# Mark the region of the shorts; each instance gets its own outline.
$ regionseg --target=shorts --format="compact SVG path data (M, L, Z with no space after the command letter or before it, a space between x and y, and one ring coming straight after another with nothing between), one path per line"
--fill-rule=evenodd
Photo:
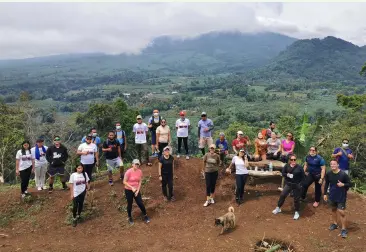
M205 144L206 145L209 147L212 143L213 145L213 141L212 137L200 137L199 144L199 148L201 149L205 148Z
M152 130L151 132L152 140L151 138L151 143L152 145L156 145L156 130Z
M122 166L123 166L123 161L118 157L119 158L111 159L106 159L107 167L107 171L112 172L112 171L114 168L118 168Z
M333 207L331 208L336 208L340 210L345 210L346 208L346 202L334 202L328 199L328 202L329 206Z
M65 173L65 167L54 167L50 166L48 170L48 173L50 177L53 177L57 175L64 175Z

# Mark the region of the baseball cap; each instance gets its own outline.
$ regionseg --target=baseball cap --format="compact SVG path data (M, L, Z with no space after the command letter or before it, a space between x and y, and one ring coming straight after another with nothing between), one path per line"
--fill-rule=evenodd
M201 115L202 116L206 116L208 114L206 112L202 112Z
M135 118L138 119L142 119L142 117L143 116L139 115Z
M139 164L140 166L140 161L138 159L134 159L132 162L132 164Z
M216 150L216 145L215 144L211 144L210 147L211 148L215 148Z
M238 131L237 134L241 135L245 135L244 134L242 131Z
M168 150L170 151L170 149L167 145L166 147L164 147L163 151Z
M36 141L36 143L44 142L44 139L42 138L38 138Z
M86 138L92 138L93 136L93 135L89 133Z
M55 136L54 139L54 141L60 141L62 139L58 136Z
M245 152L245 149L240 149L240 152Z
M182 111L178 114L181 116L184 116L185 115L184 111Z

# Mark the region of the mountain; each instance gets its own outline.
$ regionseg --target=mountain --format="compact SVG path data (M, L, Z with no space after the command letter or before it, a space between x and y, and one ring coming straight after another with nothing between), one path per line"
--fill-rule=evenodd
M323 39L312 39L298 40L288 47L277 56L272 59L269 64L247 75L255 80L266 80L270 79L274 80L299 79L303 79L309 81L330 81L353 84L366 83L364 78L359 77L360 70L366 59L366 52L365 47L360 47L341 39L329 36Z

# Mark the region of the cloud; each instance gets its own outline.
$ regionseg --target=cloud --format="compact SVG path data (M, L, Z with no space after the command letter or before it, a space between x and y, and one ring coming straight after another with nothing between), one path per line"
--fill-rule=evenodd
M243 32L254 32L271 31L299 38L324 37L330 35L337 36L360 45L366 44L365 29L366 25L366 3L195 3L100 3L0 3L0 59L21 58L68 53L102 52L116 54L125 52L130 53L137 53L147 45L153 39L160 36L191 37L213 31L226 31L235 30Z

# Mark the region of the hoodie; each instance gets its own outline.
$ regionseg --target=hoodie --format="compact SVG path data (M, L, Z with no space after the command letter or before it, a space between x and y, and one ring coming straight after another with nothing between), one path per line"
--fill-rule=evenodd
M49 162L51 167L63 167L65 164L68 158L68 155L67 148L61 144L59 148L53 145L47 149L46 156L47 161Z

